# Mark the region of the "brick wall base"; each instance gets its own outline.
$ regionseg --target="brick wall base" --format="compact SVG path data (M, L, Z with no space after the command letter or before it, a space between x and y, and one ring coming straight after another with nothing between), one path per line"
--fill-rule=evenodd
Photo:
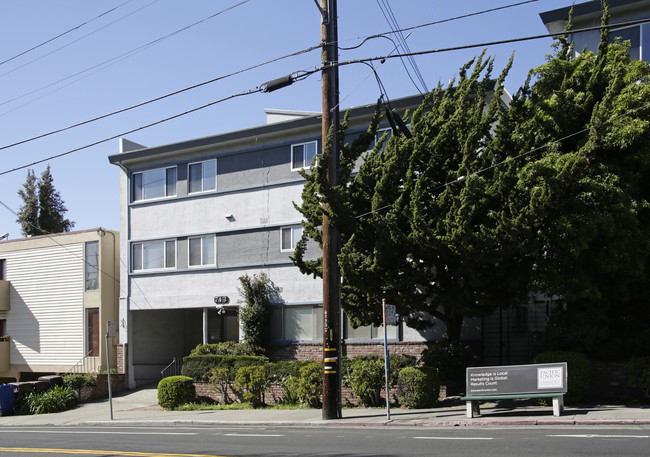
M290 343L274 345L272 351L272 361L284 361L299 360L303 361L312 360L322 360L323 348L322 343ZM384 352L384 347L383 342L362 342L356 343L345 343L342 347L343 356L352 357L363 355L378 355L383 356ZM427 342L388 342L388 348L390 355L410 355L419 358L427 346Z
M80 389L80 402L87 402L102 398L108 397L108 374L95 374L93 375L96 385L94 386L85 386ZM126 381L126 376L123 374L111 374L111 390L113 394L127 390Z

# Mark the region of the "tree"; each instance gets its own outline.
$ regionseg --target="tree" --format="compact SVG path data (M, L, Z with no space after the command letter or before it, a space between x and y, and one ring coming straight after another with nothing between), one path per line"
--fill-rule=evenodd
M240 293L246 305L239 309L239 316L244 334L243 338L244 342L256 347L267 349L269 341L270 321L270 299L272 291L270 281L266 274L263 273L252 277L245 275L239 278L241 286Z
M18 193L24 203L18 212L17 222L21 223L21 231L24 236L29 236L41 234L38 228L38 206L37 179L33 170L29 169L27 173L27 177L22 189L19 189Z
M411 136L394 134L382 150L381 142L365 158L359 171L353 178L351 171L357 156L347 157L354 146L342 149L342 185L331 190L327 187L320 164L312 174L304 174L307 180L300 209L306 220L304 235L320 241L319 225L323 202L327 203L328 215L341 229L343 245L339 260L343 275L342 304L352 324L381 323L381 299L386 297L413 328L425 329L434 324L432 316L445 323L447 340L458 342L464 318L483 316L527 293L524 262L517 252L517 241L500 227L501 200L489 173L478 176L470 172L491 166L493 156L486 152L492 139L491 128L505 112L502 100L503 82L511 65L506 68L496 82L490 78L494 61L481 55L461 68L457 86L452 82L445 90L440 84L423 102L411 117ZM294 258L303 271L319 274L317 261L307 262L302 257L305 244L300 242ZM368 131L372 135L376 128L376 118ZM357 142L367 144L368 138L361 136Z
M608 33L603 31L597 54L585 52L574 58L572 45L562 38L557 42L555 51L546 64L532 71L528 81L515 97L509 111L497 128L496 136L500 151L515 150L523 155L504 169L501 181L508 204L507 221L522 241L522 247L534 261L532 265L533 289L561 297L565 305L551 321L551 335L566 348L594 351L611 337L613 318L624 310L631 315L640 313L634 307L647 306L647 300L638 300L647 294L650 251L650 188L647 177L650 170L650 68L646 62L631 60L626 43L609 43ZM608 19L606 10L602 22Z
M18 192L24 203L19 210L17 222L21 223L22 236L33 236L53 233L68 232L75 226L73 222L63 217L67 210L58 191L54 187L49 164L46 169L41 175L40 179L36 178L33 170L28 170L26 181Z

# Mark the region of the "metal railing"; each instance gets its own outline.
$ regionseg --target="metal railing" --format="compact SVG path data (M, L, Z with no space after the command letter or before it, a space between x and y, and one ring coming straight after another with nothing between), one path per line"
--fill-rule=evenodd
M182 362L182 358L174 357L171 363L169 363L162 371L161 369L161 374L163 378L171 376L178 376L181 372Z
M64 374L74 374L95 373L99 371L99 365L100 365L98 356L91 356L93 351L91 350L83 357Z

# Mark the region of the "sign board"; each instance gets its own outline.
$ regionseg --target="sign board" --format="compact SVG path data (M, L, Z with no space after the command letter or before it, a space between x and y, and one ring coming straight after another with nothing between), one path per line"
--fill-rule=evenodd
M396 307L395 305L386 304L385 306L386 324L389 325L395 325L397 324L397 320Z
M227 296L215 296L214 299L215 304L221 305L230 303L229 302L229 297Z
M466 368L466 395L468 396L533 393L554 392L567 392L567 365L565 361L560 363L540 364L482 367Z
M111 338L114 338L116 335L116 326L114 321L107 321L107 336Z

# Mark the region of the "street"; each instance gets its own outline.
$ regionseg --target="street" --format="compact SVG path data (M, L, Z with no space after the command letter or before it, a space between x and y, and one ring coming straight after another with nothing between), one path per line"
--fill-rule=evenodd
M71 427L54 426L50 427L0 427L0 457L21 456L61 456L65 455L114 456L126 455L140 457L167 456L171 457L208 456L474 456L488 457L495 456L647 456L650 442L650 426L591 427L585 426L553 427L512 427L508 428L486 427L457 428L389 427L345 427L331 426L293 427L155 426L77 426Z

